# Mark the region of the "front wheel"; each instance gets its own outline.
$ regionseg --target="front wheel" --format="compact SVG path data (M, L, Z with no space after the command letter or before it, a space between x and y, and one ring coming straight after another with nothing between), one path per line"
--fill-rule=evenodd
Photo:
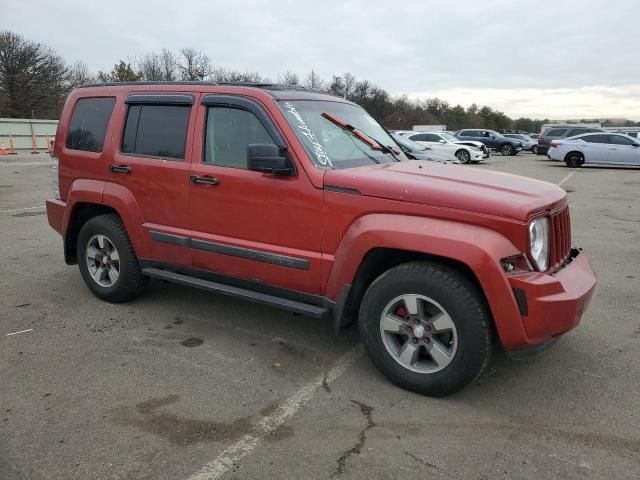
M531 151L532 153L537 155L538 148L537 146L533 146L531 149Z
M395 384L405 389L431 396L443 396L453 393L470 384L478 378L488 363L490 356L490 336L488 315L480 294L472 282L460 273L446 266L434 263L413 262L394 267L376 279L366 291L360 308L359 321L360 334L366 349L377 368Z
M142 275L134 250L125 228L118 216L114 214L107 214L94 217L87 221L79 231L77 246L77 256L80 272L88 288L99 298L108 302L119 303L134 299L141 294L148 282L148 277Z
M507 156L514 155L515 150L514 149L512 145L508 144L503 144L500 148L500 152L503 156Z
M458 151L457 151L455 155L458 160L463 164L471 162L471 158L470 153L466 150L462 149Z

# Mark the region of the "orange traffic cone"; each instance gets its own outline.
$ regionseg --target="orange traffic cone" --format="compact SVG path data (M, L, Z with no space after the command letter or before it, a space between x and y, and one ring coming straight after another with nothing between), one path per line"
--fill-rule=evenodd
M0 146L0 155L7 155L7 151L4 143L3 142Z
M36 140L36 138L34 134L32 134L32 149L31 153L33 154L37 154L39 153L37 149Z
M17 152L15 152L13 139L11 133L9 136L9 150L8 154L13 155L17 154Z

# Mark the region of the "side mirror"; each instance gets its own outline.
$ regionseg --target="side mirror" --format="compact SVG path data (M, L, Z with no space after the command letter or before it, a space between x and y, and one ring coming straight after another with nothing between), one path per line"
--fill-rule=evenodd
M247 148L247 166L248 170L255 171L277 175L292 175L294 171L292 164L285 151L273 144L249 144Z
M446 141L442 139L441 140L440 138L439 143L444 144L446 143Z

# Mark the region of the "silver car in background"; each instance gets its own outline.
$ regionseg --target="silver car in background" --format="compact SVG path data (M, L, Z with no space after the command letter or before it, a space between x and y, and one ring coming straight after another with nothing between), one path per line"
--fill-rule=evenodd
M563 161L570 167L578 167L585 164L629 166L640 166L640 141L625 134L611 133L588 133L561 140L552 140L548 153L549 159L557 161Z
M537 139L534 139L529 136L525 134L504 134L505 137L516 139L521 141L523 145L523 150L532 152L537 154Z

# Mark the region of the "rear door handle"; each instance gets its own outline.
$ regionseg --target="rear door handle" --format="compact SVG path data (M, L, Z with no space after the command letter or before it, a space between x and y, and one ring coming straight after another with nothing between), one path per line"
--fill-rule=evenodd
M191 175L190 178L191 183L196 184L205 185L209 185L213 186L218 185L219 181L215 178L207 176L199 176Z
M110 164L109 166L109 170L114 173L124 173L126 174L131 173L131 167L124 165L118 165Z

